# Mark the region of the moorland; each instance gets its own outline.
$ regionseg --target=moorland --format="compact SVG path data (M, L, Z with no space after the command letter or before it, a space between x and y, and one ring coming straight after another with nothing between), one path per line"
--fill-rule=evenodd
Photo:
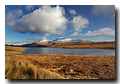
M46 47L53 48L65 48L78 49L115 49L115 42L85 42L83 43L74 43L60 44L50 45Z
M115 55L74 55L56 54L50 54L52 55L46 54L22 54L19 52L28 48L26 47L21 47L9 46L5 46L5 79L115 79ZM115 42L109 42L107 43L83 43L71 44L73 43L67 44L63 44L47 46L47 47L58 48L88 48L111 49L115 49Z

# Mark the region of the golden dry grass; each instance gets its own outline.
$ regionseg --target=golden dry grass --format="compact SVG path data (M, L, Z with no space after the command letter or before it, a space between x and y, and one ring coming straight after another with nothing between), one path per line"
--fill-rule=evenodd
M51 55L41 54L22 54L15 50L17 49L21 50L25 50L27 48L17 47L6 46L5 49L5 67L6 76L4 76L8 79L34 79L41 78L39 79L46 78L47 79L51 78L51 73L52 75L53 73L52 78L55 79L58 73L60 77L58 78L63 79L65 78L70 79L115 79L115 55L61 55L63 54L59 55L55 54ZM42 68L42 73L44 73L44 72L48 74L48 77L46 74L45 77L41 77L37 75L40 71ZM70 70L68 69L72 69L75 71L71 72L65 70ZM27 74L24 72L28 72ZM28 74L29 73L31 74ZM17 74L19 75L16 75ZM10 77L12 78L9 78Z
M50 71L46 69L42 68L39 67L34 65L28 61L22 58L23 57L25 56L23 55L19 52L17 51L22 51L26 49L26 48L21 47L5 46L5 57L6 55L5 60L5 78L8 79L63 79L65 78L56 73Z
M22 51L26 49L25 47L17 47L9 46L5 46L5 51L7 51L14 52L12 51L17 52Z
M47 47L52 48L72 48L70 49L75 48L87 49L87 48L91 49L95 48L102 49L115 49L115 42L90 42L86 43L71 43L63 44L59 44L47 46Z
M11 54L21 54L20 51L22 51L28 48L22 47L17 47L9 46L5 46L5 53L6 55L10 55L11 57Z
M63 79L65 78L56 73L50 71L46 69L40 68L36 66L35 66L32 64L28 62L23 60L19 60L11 59L10 57L6 57L5 60L5 79Z

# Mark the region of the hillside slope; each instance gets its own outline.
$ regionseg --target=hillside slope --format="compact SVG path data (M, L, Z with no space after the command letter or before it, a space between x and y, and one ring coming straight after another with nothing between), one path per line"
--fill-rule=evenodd
M71 43L61 44L57 44L48 46L46 47L53 48L72 48L70 49L75 48L78 49L76 48L83 49L97 49L95 48L100 49L115 49L115 42L85 42L83 43Z
M20 45L23 47L45 47L49 45L47 44L46 44L39 42L34 42L30 44Z

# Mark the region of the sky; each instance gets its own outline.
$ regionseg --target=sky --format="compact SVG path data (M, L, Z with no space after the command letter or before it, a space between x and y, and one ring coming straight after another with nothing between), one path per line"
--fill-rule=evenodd
M73 39L82 39L96 41L115 41L115 5L5 5L5 44L21 45L23 44L32 43L32 42L46 39L49 40L54 40L60 37L63 37Z

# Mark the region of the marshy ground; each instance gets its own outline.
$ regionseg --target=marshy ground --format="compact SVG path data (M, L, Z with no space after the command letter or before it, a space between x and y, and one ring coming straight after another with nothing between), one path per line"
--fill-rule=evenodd
M55 54L51 55L45 54L22 54L18 51L22 51L26 49L25 47L19 47L5 46L5 78L8 79L115 79L115 55L65 55L61 54L59 55Z

